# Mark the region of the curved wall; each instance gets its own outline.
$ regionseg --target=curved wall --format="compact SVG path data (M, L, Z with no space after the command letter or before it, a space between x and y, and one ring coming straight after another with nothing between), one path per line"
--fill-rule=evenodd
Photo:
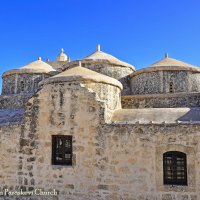
M86 63L82 63L83 67L84 67L97 72L108 76L114 78L118 80L122 83L123 86L122 95L125 94L130 94L130 80L129 75L134 72L134 69L132 69L128 67L117 66L113 65L98 63L92 64Z
M131 94L133 95L148 94L165 94L170 93L170 90L172 90L172 93L191 92L200 92L200 73L194 73L187 71L154 71L156 72L145 73L145 72L132 77L131 80Z
M46 74L14 74L10 75L3 77L3 84L2 91L2 95L6 95L24 93L33 93L37 91L38 87L38 83L44 79L45 79L51 76L48 75Z

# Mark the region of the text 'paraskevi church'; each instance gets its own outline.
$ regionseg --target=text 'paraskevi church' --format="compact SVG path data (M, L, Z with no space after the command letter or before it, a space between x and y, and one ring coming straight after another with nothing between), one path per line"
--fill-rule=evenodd
M6 71L2 76L3 82L2 93L0 100L0 199L44 200L48 199L55 200L200 200L200 68L172 58L166 54L164 58L146 68L135 71L135 67L114 57L102 51L99 44L96 51L90 55L80 60L71 61L62 49L56 60L43 62L41 58L23 67Z

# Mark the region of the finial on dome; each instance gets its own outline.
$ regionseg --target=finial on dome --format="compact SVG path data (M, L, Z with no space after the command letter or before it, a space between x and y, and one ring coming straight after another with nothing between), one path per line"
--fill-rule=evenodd
M61 52L64 53L64 49L62 48L61 47Z
M37 59L41 61L42 60L41 57L37 57L39 58Z
M81 61L78 61L79 68L80 67L82 67L82 65Z
M97 51L100 51L100 44L98 44L97 47Z
M165 58L168 58L168 53L165 53Z

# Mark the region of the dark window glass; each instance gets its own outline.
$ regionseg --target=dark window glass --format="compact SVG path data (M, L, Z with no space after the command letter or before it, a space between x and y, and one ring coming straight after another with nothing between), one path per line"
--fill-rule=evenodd
M171 151L163 154L163 168L164 180L164 184L173 185L187 185L187 167L186 158L186 154L181 152L175 151Z
M52 138L52 164L55 165L67 165L71 166L72 164L72 136L58 135L53 135Z

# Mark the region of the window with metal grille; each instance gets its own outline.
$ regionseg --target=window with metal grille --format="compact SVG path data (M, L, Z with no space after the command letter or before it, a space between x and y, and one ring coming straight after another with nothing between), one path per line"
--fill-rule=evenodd
M170 82L169 87L169 92L172 93L174 92L174 86L173 82Z
M60 135L53 135L52 138L52 164L55 165L64 165L71 166L72 164L72 136Z
M186 158L186 154L181 152L175 151L170 151L163 154L163 168L164 180L164 184L171 185L187 185L187 167Z

